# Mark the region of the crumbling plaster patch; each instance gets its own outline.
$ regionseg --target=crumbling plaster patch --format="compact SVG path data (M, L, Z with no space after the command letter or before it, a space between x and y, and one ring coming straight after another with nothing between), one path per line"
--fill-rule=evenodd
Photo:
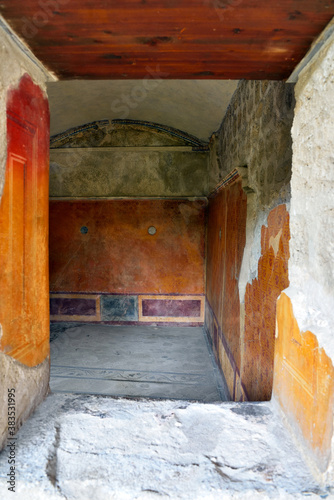
M132 197L177 196L205 196L207 192L206 180L207 176L207 153L193 152L170 152L165 150L143 151L138 147L138 151L116 151L91 150L81 149L79 153L77 148L69 148L65 150L51 150L50 179L50 196L54 198L61 197L67 198Z
M85 125L51 138L50 165L50 197L79 198L121 197L188 196L205 196L207 192L208 160L209 155L204 144L197 139L177 130L145 122L119 123L106 120ZM203 151L191 150L194 145L203 147Z

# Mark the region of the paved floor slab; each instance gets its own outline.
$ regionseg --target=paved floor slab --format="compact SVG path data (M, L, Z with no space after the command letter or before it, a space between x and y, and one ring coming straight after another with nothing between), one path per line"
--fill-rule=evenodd
M228 403L206 404L177 401L115 399L110 397L66 394L52 394L39 407L31 418L18 432L15 446L16 478L15 494L8 490L6 476L9 470L7 447L0 455L0 483L1 499L35 500L64 498L68 500L149 499L247 499L278 498L282 500L333 498L330 489L320 489L299 454L295 449L288 433L273 410L271 403Z
M123 396L194 400L206 402L222 401L229 398L202 328L194 327L119 326L83 324L74 325L69 323L62 325L53 325L51 340L51 374L50 387L53 392L63 392L82 393Z

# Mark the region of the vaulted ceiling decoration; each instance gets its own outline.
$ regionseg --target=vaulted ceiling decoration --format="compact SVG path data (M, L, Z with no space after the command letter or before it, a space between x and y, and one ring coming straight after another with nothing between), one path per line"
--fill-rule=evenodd
M51 137L50 142L51 149L64 148L75 148L79 147L88 148L122 148L137 147L129 144L134 135L138 142L144 143L145 147L159 148L160 147L178 147L184 150L207 152L209 151L209 145L195 137L180 130L155 123L138 120L114 119L116 120L106 120L85 124L79 127L76 127Z

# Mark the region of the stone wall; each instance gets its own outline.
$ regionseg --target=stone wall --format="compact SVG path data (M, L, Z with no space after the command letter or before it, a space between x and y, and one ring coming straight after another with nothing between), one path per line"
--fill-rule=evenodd
M241 81L234 95L218 132L215 137L217 160L215 168L215 177L211 174L211 182L216 183L223 179L233 168L247 166L248 187L257 195L259 203L263 206L271 206L280 199L286 201L289 197L289 183L291 175L291 128L294 104L293 85L282 82L256 81ZM210 185L212 190L215 185Z
M236 248L232 241L227 247L228 263L243 249L241 267L227 267L221 277L220 289L224 290L225 283L230 280L232 272L237 285L237 299L233 309L226 307L219 311L211 301L212 291L208 282L207 295L210 306L217 318L222 318L218 325L222 332L222 345L225 351L216 356L225 372L232 399L270 400L273 378L276 302L279 293L288 285L287 261L289 256L289 208L292 153L291 131L294 103L293 86L283 82L253 81L242 81L237 88L220 128L211 141L209 184L212 189L218 183L227 193L230 189L229 183L235 174L242 178L242 185L247 201L247 215L246 224L233 225L233 220L228 220L236 232L236 241L246 239L244 248ZM216 265L225 256L216 254ZM238 329L231 338L231 328L232 324ZM208 240L208 255L213 254ZM235 346L239 346L238 354L234 356ZM209 201L209 212L214 201ZM222 305L228 299L222 297Z
M320 51L301 72L295 89L296 101L295 115L292 129L293 151L290 222L291 232L289 269L290 285L279 301L277 343L277 359L275 363L274 396L283 410L295 434L304 445L308 456L323 475L330 464L329 475L333 478L333 444L331 452L331 443L333 432L333 417L334 297L334 129L333 121L334 111L334 35L330 36Z
M16 360L1 349L0 356L0 448L5 445L7 434L7 413L8 389L14 388L16 392L16 427L19 427L44 397L48 389L49 371L49 361L48 357L36 366L30 367ZM45 93L45 81L51 77L32 55L16 39L5 23L1 20L0 27L0 118L0 198L3 192L6 168L7 154L7 124L6 113L8 92L18 86L24 74L29 74L35 84ZM4 340L6 333L0 323L0 339Z

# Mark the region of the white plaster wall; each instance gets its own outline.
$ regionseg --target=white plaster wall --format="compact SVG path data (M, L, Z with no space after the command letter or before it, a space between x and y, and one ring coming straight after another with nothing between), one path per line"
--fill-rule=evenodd
M327 354L334 360L334 186L334 33L325 44L316 58L301 73L295 89L296 99L295 117L292 129L293 145L293 164L292 168L290 225L291 231L289 273L291 286L288 290L293 299L294 309L301 330L309 329L318 336L319 344L325 348Z
M48 390L49 372L49 358L40 365L33 368L29 368L0 352L0 449L5 445L7 433L7 399L8 389L15 388L16 394L16 412L18 427L28 417L45 396ZM20 49L20 42L15 43L15 37L8 29L4 21L0 17L0 200L3 189L7 155L6 106L7 92L9 88L17 86L23 74L28 73L36 84L38 84L45 92L46 86L46 80L52 78L33 56L28 51ZM1 338L1 323L0 325L0 340Z
M319 347L323 347L327 355L334 361L334 34L327 41L318 54L301 73L295 89L296 103L294 122L292 127L293 151L291 190L290 228L291 232L289 270L290 286L285 292L291 298L295 316L302 331L308 330L317 335ZM326 481L334 481L334 446L332 446L332 457Z

